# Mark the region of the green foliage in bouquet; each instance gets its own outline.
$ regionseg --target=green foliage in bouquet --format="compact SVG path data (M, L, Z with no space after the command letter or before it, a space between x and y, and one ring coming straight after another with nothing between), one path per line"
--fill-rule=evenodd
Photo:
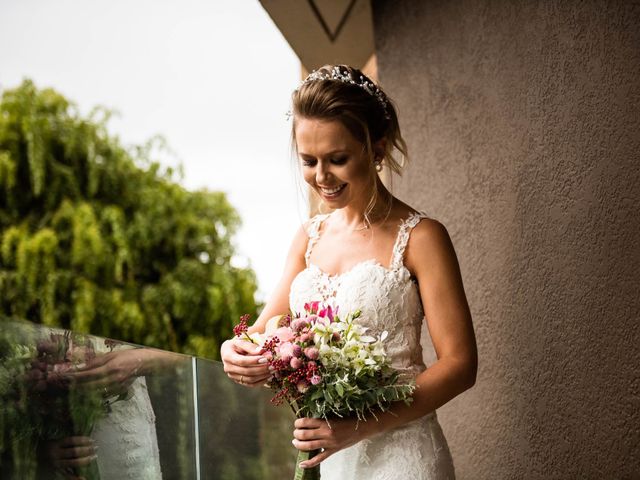
M309 389L297 402L298 416L320 418L354 416L363 421L369 413L375 418L376 412L387 411L393 402L402 401L410 404L415 385L412 379L401 379L398 371L393 368L385 352L384 343L386 332L379 338L368 335L365 328L354 321L362 315L359 310L329 323L316 322L312 328L315 348L319 350L319 360L322 364L321 382L317 385L309 385Z
M73 104L52 89L39 90L28 80L16 89L4 91L0 104L0 313L51 326L217 359L219 342L231 335L232 321L244 312L256 312L254 272L229 264L234 252L231 240L241 221L223 193L202 190L189 192L178 183L179 172L163 168L152 159L163 145L157 138L140 147L126 148L106 131L110 112L98 108L84 118Z

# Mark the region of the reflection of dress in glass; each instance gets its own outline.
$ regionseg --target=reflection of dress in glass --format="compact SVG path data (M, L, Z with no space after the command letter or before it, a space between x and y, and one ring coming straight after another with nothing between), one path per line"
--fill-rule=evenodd
M162 479L155 422L155 417L149 397L145 377L137 377L129 388L130 392L126 400L118 400L111 404L111 410L107 417L100 420L94 429L92 436L98 446L97 459L101 480L122 479L132 479L149 480Z
M335 305L342 312L363 311L359 321L377 336L386 330L389 334L385 342L385 347L394 367L402 373L415 376L425 369L420 342L420 334L424 315L417 285L403 263L403 256L411 230L423 216L414 213L401 223L388 268L373 259L361 262L340 275L329 275L309 261L312 249L319 238L322 221L329 215L318 215L311 220L308 230L309 239L306 256L307 267L297 275L291 286L290 305L293 312L301 312L305 302L318 301ZM323 480L391 480L395 479L432 480L454 479L454 470L448 447L435 412L397 428L364 440L331 456L320 465Z

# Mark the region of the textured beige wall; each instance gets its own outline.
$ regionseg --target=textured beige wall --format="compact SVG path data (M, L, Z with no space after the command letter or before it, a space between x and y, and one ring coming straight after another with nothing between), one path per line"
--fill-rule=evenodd
M440 410L460 479L640 478L640 372L640 246L640 9L638 2L546 1L393 1L373 2L380 81L397 103L413 162L394 188L401 197L442 221L448 227L459 256L479 344L480 368L476 386Z

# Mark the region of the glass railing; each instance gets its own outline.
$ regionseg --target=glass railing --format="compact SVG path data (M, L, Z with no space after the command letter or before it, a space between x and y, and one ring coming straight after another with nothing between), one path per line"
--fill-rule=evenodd
M231 382L218 362L113 341L0 317L0 478L17 480L77 478L93 479L212 479L231 480L292 478L296 452L292 444L293 414L284 407L276 407L269 402L272 393L266 388L249 389Z

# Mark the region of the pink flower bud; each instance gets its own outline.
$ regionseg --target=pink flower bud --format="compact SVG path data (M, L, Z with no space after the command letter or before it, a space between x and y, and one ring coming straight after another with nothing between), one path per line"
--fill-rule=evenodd
M290 360L291 369L292 367L295 371L296 370L302 365L302 361L300 358L294 357Z
M299 345L295 344L294 343L293 350L293 355L294 357L298 357L300 356L302 352L302 348Z
M304 308L308 313L316 313L318 310L320 302L319 301L315 301L313 302L305 303Z
M313 385L318 385L320 382L321 384L321 377L318 375L313 375L310 380Z
M305 348L304 352L307 358L311 359L309 360L314 360L318 359L319 353L318 349L314 347L308 347L306 348Z
M331 306L328 306L327 309L326 315L332 322L334 318L334 313Z
M309 341L310 336L309 335L308 333L305 333L301 335L299 339L302 343Z
M291 323L291 327L293 330L298 332L302 330L306 327L308 327L309 323L306 319L296 319Z

